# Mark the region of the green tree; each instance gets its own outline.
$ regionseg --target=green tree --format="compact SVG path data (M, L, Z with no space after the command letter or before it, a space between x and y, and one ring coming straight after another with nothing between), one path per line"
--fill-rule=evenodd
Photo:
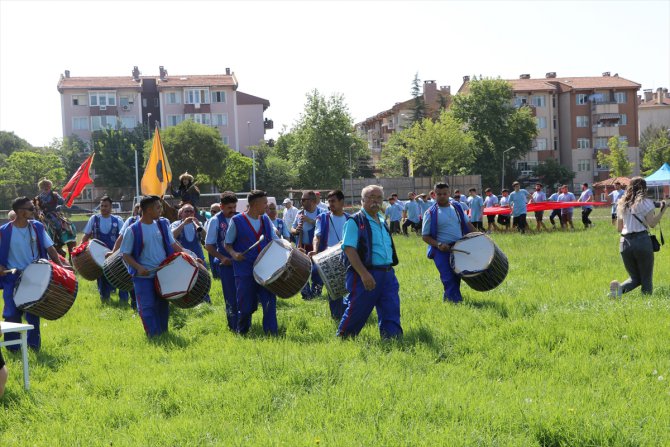
M598 163L609 168L609 173L611 178L620 177L629 177L632 173L633 163L628 161L627 152L628 145L626 140L622 141L617 136L613 136L608 141L609 154L605 154L604 152L598 150L597 157Z
M67 175L68 176L72 176L88 156L89 155L87 143L83 141L80 137L76 135L59 139L55 139L44 149L48 152L54 153L60 158Z
M142 149L145 144L143 126L137 126L134 130L108 128L103 130L92 132L92 147L96 155L93 165L96 175L96 182L97 186L118 187L127 187L135 184L135 150L139 151L138 156L138 173L141 178L143 171L144 159L142 153Z
M651 126L643 134L641 141L640 148L643 153L642 164L643 170L643 174L648 176L660 168L666 162L670 163L670 129L666 128L651 128Z
M252 172L252 159L230 149L225 160L223 172L220 176L212 178L205 176L203 182L208 183L212 183L220 190L241 191L245 184L249 184L249 179Z
M409 151L407 145L407 135L402 131L391 134L381 153L381 159L378 166L384 177L398 177L409 176L408 169Z
M0 154L3 154L8 157L15 151L28 150L33 147L25 140L15 135L14 132L0 131Z
M422 92L421 82L419 78L418 72L417 72L412 82L411 94L414 100L411 122L414 123L421 122L426 116L426 107Z
M57 155L40 151L15 151L6 160L5 166L0 169L0 191L2 204L6 208L15 197L22 196L35 197L38 191L37 182L45 176L54 182L54 189L58 189L63 186L66 174L61 161Z
M571 184L571 181L575 178L576 174L575 172L562 165L557 161L555 159L551 158L538 165L534 171L535 173L547 187L555 188L557 184L563 185L564 184Z
M529 107L516 108L512 103L513 95L512 86L506 81L499 79L478 79L474 76L467 93L454 96L451 108L454 116L465 128L467 133L472 135L477 152L475 163L477 170L482 176L483 185L500 185L503 152L507 151L504 156L506 173L512 171L512 161L521 157L531 150L533 141L537 133L536 123Z

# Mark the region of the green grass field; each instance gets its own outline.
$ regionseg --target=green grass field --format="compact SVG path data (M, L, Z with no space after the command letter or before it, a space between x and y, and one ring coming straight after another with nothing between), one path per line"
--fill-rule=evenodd
M403 340L388 342L380 341L375 313L358 339L339 341L325 301L279 300L278 309L281 337L264 337L257 312L250 336L238 337L227 330L220 283L212 287L214 305L172 312L170 333L157 341L147 341L138 316L126 307L100 305L94 283L81 280L79 296L72 310L59 321L42 321L43 347L39 354L30 353L31 391L23 391L20 356L6 354L11 374L5 398L0 401L0 446L87 446L108 445L171 446L201 445L486 446L670 446L670 249L667 245L656 257L654 296L643 296L637 290L614 302L606 297L610 280L627 278L618 253L618 236L608 220L607 209L598 209L593 230L566 233L558 232L537 235L493 234L494 239L510 259L510 273L501 287L486 293L472 291L463 283L464 305L443 304L442 289L435 266L425 256L425 246L417 237L396 238L401 263L396 270L400 281Z

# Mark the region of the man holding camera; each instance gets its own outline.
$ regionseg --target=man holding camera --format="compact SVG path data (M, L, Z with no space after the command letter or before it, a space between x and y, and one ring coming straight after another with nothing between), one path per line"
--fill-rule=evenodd
M201 237L205 238L205 228L201 226L199 221L195 216L195 208L190 204L186 204L179 209L178 217L181 219L171 223L170 228L175 239L182 247L192 252L204 263L204 254L201 243ZM205 301L211 303L210 296L206 294Z

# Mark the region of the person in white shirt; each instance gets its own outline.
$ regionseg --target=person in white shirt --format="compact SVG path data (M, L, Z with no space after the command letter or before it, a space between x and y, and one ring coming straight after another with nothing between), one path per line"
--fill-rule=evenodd
M530 203L537 203L546 202L547 198L545 192L542 190L544 186L540 183L536 183L534 192L531 197ZM535 211L536 229L539 233L542 227L544 230L548 230L543 220L544 211Z
M592 222L589 218L590 213L593 211L593 207L590 205L582 206L582 222L584 225L585 229L593 226ZM578 200L580 202L593 202L593 194L587 183L582 183L582 192Z
M617 210L618 202L623 195L624 195L625 191L622 187L621 183L617 181L614 184L614 190L608 194L612 205L611 215L612 221L612 225L615 225L617 221Z
M486 188L485 191L484 207L489 208L494 207L498 205L498 199L496 195L492 194L492 188ZM487 233L491 233L493 230L497 231L499 230L495 222L496 214L487 215Z
M623 197L618 201L617 216L617 229L621 233L620 244L620 253L625 267L630 277L622 283L616 280L610 282L610 297L617 298L641 285L643 294L651 294L653 290L653 282L654 252L648 228L653 228L659 223L667 208L665 200L659 203L660 211L657 215L654 210L656 204L651 200L646 198L647 192L646 181L641 177L633 177Z
M284 207L285 207L282 218L287 228L292 228L293 224L298 212L298 209L292 206L292 202L289 198L285 198L283 202Z
M322 202L321 199L321 195L320 191L315 191L315 192L317 199L317 208L318 208L322 211L328 211L328 205Z

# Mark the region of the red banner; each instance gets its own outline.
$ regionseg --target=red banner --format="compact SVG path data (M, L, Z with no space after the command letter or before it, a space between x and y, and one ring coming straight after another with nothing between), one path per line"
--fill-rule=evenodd
M67 207L72 206L74 199L78 197L87 185L93 183L93 181L88 174L95 154L93 153L85 160L62 190L61 195L65 198Z
M610 204L606 202L583 202L572 201L568 202L547 202L531 203L527 205L527 212L534 212L558 209L587 206L605 206ZM503 207L497 206L495 207L488 207L484 209L483 214L486 215L496 215L500 214L504 215L511 214L511 207Z

